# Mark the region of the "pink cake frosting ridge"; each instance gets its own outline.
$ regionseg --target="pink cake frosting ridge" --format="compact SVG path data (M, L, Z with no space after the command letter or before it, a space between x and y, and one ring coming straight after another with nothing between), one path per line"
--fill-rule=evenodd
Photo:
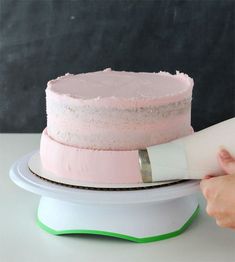
M57 177L67 178L73 180L91 183L110 183L119 184L138 183L142 182L142 179L139 167L138 158L138 151L105 151L84 149L80 149L75 147L64 145L55 141L48 136L46 128L42 133L40 148L40 156L44 168L49 171Z

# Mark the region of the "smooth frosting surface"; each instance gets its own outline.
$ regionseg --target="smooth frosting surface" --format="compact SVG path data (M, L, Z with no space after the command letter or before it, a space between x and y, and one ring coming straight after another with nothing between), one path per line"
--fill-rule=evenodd
M49 171L57 177L62 177L73 180L91 183L111 183L117 184L138 183L142 182L142 177L140 171L138 160L138 151L105 151L82 149L61 144L49 137L45 128L41 137L40 152L41 160L44 168Z

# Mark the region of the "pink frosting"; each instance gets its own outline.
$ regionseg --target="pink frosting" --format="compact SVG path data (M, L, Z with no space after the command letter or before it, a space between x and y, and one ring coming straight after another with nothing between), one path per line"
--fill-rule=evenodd
M92 183L110 183L121 184L142 182L138 160L138 154L135 150L162 143L187 135L192 132L191 123L191 100L193 84L193 80L185 74L177 72L175 76L165 72L155 73L118 72L107 69L99 72L75 75L67 74L49 82L46 90L47 100L47 129L42 132L40 154L43 167L57 177L66 178L78 181Z
M138 183L143 182L139 168L138 157L138 151L106 151L82 149L61 144L49 137L46 128L41 135L40 155L43 167L57 177L60 177L83 182L98 183L113 183L117 184Z
M177 72L176 76L166 72L152 73L139 72L139 73L120 71L113 71L110 69L106 69L102 71L73 75L68 73L64 76L48 82L48 89L55 93L65 95L73 98L77 98L85 100L89 99L106 98L124 98L131 99L141 98L154 99L177 95L177 94L192 90L193 80L185 74Z
M190 121L191 115L191 100L193 80L185 74L177 72L175 76L165 72L155 73L140 73L112 71L110 68L105 70L97 72L75 75L67 74L49 82L46 90L47 98L47 132L52 138L61 143L81 148L107 150L131 150L143 148L156 144L167 142L171 140L188 134L191 129Z

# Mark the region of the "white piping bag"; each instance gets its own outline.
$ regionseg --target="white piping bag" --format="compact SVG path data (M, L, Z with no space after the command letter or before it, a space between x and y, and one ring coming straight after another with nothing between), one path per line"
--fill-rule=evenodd
M148 147L146 150L139 150L139 161L144 182L151 182L175 179L201 179L206 175L219 175L223 173L217 161L217 155L220 148L226 148L235 158L235 118L232 118L193 134L167 143Z

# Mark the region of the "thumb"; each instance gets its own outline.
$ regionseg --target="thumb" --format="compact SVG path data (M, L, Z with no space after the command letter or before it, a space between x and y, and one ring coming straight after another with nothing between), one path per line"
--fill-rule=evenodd
M219 152L218 157L218 161L221 167L225 173L230 175L235 174L235 158L233 158L229 152L225 149L221 149Z

